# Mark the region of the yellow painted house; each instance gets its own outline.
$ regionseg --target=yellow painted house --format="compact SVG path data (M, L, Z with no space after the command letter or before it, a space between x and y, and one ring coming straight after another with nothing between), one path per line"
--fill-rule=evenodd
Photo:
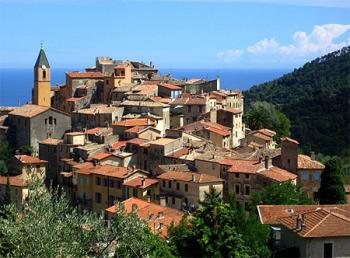
M126 200L127 199L133 197L158 203L159 201L159 184L157 179L154 179L142 177L138 177L124 183Z

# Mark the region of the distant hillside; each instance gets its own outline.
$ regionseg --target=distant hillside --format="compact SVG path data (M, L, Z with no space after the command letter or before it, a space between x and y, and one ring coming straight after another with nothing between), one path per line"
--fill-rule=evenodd
M249 108L250 103L257 101L266 101L276 105L290 118L292 125L292 136L299 140L302 144L305 151L315 151L330 155L344 155L350 148L350 45L338 51L331 53L307 63L302 67L276 80L255 86L245 92L245 98L247 107Z

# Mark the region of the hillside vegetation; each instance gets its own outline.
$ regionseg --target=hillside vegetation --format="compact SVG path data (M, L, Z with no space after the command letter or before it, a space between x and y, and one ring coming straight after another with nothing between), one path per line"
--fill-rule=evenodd
M316 59L295 70L291 73L287 74L276 80L255 86L245 92L245 97L247 108L254 102L259 101L266 101L274 104L291 120L291 132L292 136L300 141L304 151L313 151L325 154L332 155L349 156L350 133L350 45L340 50Z

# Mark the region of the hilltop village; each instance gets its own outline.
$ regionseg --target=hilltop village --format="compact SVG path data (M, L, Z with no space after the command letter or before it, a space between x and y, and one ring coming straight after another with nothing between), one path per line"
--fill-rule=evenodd
M47 185L60 186L64 189L72 204L82 209L98 213L104 211L108 220L118 212L115 203L123 202L128 212L136 211L141 220L145 220L155 232L166 238L170 223L178 224L185 214L191 214L198 209L210 189L216 189L224 200L235 194L238 203L247 209L254 193L260 192L263 187L276 183L293 182L312 199L316 198L325 165L315 160L315 154L299 155L299 141L284 136L277 144L276 133L269 128L251 130L243 123L244 97L240 90L226 90L220 88L220 77L212 80L194 79L175 79L170 75L160 75L155 65L134 61L114 60L108 57L97 57L95 66L88 67L83 71L66 72L66 82L59 85L51 86L51 66L42 48L34 66L34 84L31 103L18 107L3 107L0 111L0 134L7 138L16 149L31 145L32 155L16 155L10 159L9 176L0 176L0 197L3 198L5 186L10 185L12 199L20 209L29 194L30 174L42 174ZM350 225L350 206L278 206L258 205L261 223L284 228L286 236L278 239L283 247L299 245L301 252L306 256L310 250L321 246L325 237L335 245L349 240L350 234L338 230L326 231L327 227ZM346 243L343 248L337 247L337 253L346 252ZM301 228L294 231L294 222ZM313 218L323 222L317 224Z

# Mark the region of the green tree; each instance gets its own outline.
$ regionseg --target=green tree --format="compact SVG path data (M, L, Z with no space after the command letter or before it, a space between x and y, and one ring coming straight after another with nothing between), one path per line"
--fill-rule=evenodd
M10 180L8 176L7 178L7 182L5 187L5 191L4 198L2 204L5 205L9 205L11 202L11 195Z
M21 146L18 151L19 151L19 154L24 155L30 155L28 156L32 155L33 151L33 148L30 146Z
M29 194L27 202L24 205L23 210L19 211L12 205L5 206L3 210L6 216L0 217L0 257L106 257L114 254L117 257L171 257L171 251L162 239L151 232L146 223L139 220L135 214L130 215L120 214L111 221L108 228L102 215L98 216L94 214L85 212L81 214L76 209L71 207L65 196L61 194L58 190L47 191L44 186L43 181L38 178L32 178L29 187Z
M295 205L312 204L313 202L305 193L301 192L300 188L291 182L287 182L283 183L272 183L271 185L264 187L262 191L253 195L252 206L254 207L260 203L264 204L279 205Z
M288 118L284 114L277 110L274 105L266 102L254 102L251 106L245 116L245 121L250 129L257 130L263 128L267 128L276 131L276 136L279 140L281 137L290 135L290 122Z
M5 175L7 174L8 170L8 162L12 153L10 146L8 142L5 137L0 137L0 175L4 176Z
M7 166L4 160L0 160L0 174L1 176L5 176L8 172Z
M325 168L321 176L321 185L318 194L319 200L321 204L342 204L346 203L346 197L345 193L343 176L340 171L338 159L331 159L325 164Z

